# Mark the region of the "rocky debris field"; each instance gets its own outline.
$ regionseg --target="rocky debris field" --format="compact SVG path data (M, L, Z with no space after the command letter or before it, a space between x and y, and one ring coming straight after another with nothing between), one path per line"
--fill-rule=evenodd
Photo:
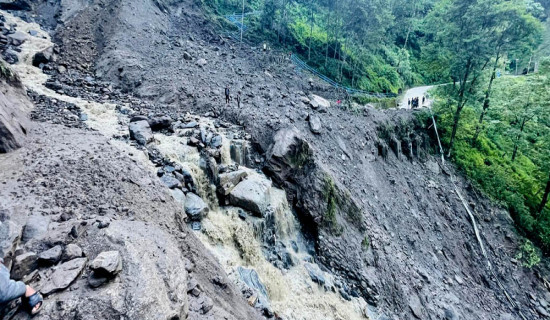
M178 316L248 319L264 315L277 316L267 304L277 302L270 265L291 275L294 252L306 251L313 258L300 268L318 287L337 292L340 300L364 299L370 305L362 310L370 319L518 319L542 319L548 316L547 268L526 269L515 258L520 239L507 212L491 203L461 178L454 182L450 178L459 174L430 155L430 133L419 127L410 111L382 111L366 106L337 106L324 98L338 95L296 73L288 60L220 36L193 1L159 1L139 0L80 6L76 1L54 2L50 7L36 6L41 21L57 41L51 56L40 54L35 65L50 77L45 86L60 95L116 104L117 123L124 131L104 137L85 128L87 111L65 102L30 93L37 106L31 117L40 121L28 146L2 159L2 185L3 225L16 224L10 245L19 265L15 272L51 292L43 318L74 317L85 314L108 318L151 312L145 306L154 301L167 318ZM283 230L275 222L277 215L266 204L272 190L285 190L287 203L296 213L306 248L279 245L270 232L260 232L264 246L271 248L257 255L245 245L253 242L239 223L260 220L257 230ZM455 183L475 215L487 250L508 298L489 271L462 203L454 191ZM31 213L49 221L46 232L25 242L20 239ZM239 125L239 142L226 148L217 137ZM256 181L240 171L240 166L259 169L272 179ZM257 268L221 268L217 261L246 262ZM154 169L145 169L138 152L120 148L120 142L144 153ZM241 206L241 211L221 215L218 205ZM151 248L147 261L137 260L137 248ZM225 105L223 90L227 84L233 95L230 105ZM221 253L216 247L228 243L237 246L238 257L229 256L234 248L226 245ZM58 276L62 274L77 274L69 284ZM151 282L136 283L146 269ZM182 296L179 286L187 281L188 294ZM199 169L185 168L181 163L196 163ZM63 241L48 238L57 234L61 230ZM55 267L41 265L45 261L57 261ZM18 12L23 18L32 19L30 12ZM241 95L242 106L236 106L235 95ZM270 262L267 266L258 262L258 255ZM188 272L165 273L173 267ZM195 228L205 247L190 230ZM119 266L115 251L121 256L122 271ZM109 260L109 272L100 265ZM312 285L303 291L318 293ZM228 157L239 166L224 162ZM200 122L207 117L210 126ZM512 308L509 298L519 306Z

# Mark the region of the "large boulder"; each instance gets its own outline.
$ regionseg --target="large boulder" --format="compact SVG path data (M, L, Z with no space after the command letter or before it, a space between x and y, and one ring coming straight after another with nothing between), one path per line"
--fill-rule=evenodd
M86 264L87 258L78 258L64 263L58 266L41 289L41 294L48 295L57 291L63 290L69 287L78 277L84 268Z
M24 277L29 274L37 268L37 261L38 259L36 253L32 252L28 252L23 254L22 254L15 257L13 267L11 271L11 278L15 280L20 280Z
M330 107L330 102L327 100L319 96L312 94L310 97L310 102L309 100L310 106L314 109L326 109Z
M218 190L221 195L226 196L232 191L234 187L247 177L248 173L244 170L239 170L231 172L220 174L219 177L219 185Z
M207 215L209 211L208 205L197 195L193 193L189 192L186 196L184 208L189 218L194 221L200 221L203 217Z
M289 127L280 130L274 135L272 144L267 153L267 164L266 169L272 178L280 185L291 184L296 179L297 175L301 175L313 161L312 155L313 153L310 146L301 136L300 132L294 127Z
M122 259L119 251L105 251L107 252L102 252L91 262L90 268L96 271L103 272L107 274L114 275L118 273L122 270Z
M142 120L141 121L131 122L129 126L130 138L135 140L141 145L145 145L153 140L153 136L151 128L148 121Z
M250 211L260 216L264 216L270 204L270 196L269 192L272 186L271 181L259 177L253 176L239 183L229 194L229 200L232 205L240 207Z
M38 255L38 260L39 264L46 265L53 265L60 261L61 259L62 254L63 250L61 246L57 245L43 252Z
M173 121L171 117L169 116L160 116L156 117L153 117L148 120L150 126L153 131L156 131L164 129L171 129L171 126Z
M49 223L51 219L47 216L33 215L28 218L26 223L23 229L22 238L22 242L27 242L32 239L36 239L40 238L47 233Z
M8 220L9 221L0 222L0 258L4 260L4 264L9 268L11 268L12 261L16 246L21 236L22 228L13 222Z
M16 31L15 33L7 35L11 43L15 46L19 46L25 42L27 40L28 36L28 35L20 31Z
M22 87L16 74L11 71L4 63L0 62L0 87L4 88L0 92L0 153L5 153L10 152L19 148L23 145L26 138L27 133L30 128L30 122L28 115L33 106L29 100Z
M320 117L316 115L312 114L310 114L309 117L309 125L311 132L317 134L321 133L322 125Z
M36 67L40 67L40 65L43 65L55 60L54 58L55 56L53 51L53 47L51 47L37 53L33 56L32 65Z

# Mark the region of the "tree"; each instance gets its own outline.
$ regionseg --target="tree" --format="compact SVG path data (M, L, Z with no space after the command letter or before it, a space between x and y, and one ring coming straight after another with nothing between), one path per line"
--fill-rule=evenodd
M448 156L451 154L459 125L461 113L465 106L476 89L479 77L489 63L495 52L495 44L500 35L502 12L501 6L505 6L506 0L442 0L435 7L426 20L430 34L429 39L433 39L433 45L439 47L436 58L442 54L450 58L450 72L455 88L453 93L456 106L454 113L453 126L450 138Z
M479 135L482 129L483 121L490 104L490 96L493 83L496 77L496 71L503 53L513 49L524 48L531 50L540 43L542 27L541 23L532 15L537 13L533 11L537 9L543 9L536 6L530 6L529 11L525 0L514 0L501 3L495 6L495 13L499 22L499 28L495 29L494 40L493 44L494 48L493 66L485 94L479 119L472 142L472 146L476 144Z

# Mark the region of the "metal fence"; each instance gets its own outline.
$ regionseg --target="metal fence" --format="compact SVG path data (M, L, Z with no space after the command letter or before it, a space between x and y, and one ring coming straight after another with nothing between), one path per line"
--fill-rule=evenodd
M398 96L393 93L383 93L371 92L363 90L347 87L328 77L309 65L295 54L291 54L291 60L296 67L297 73L301 73L298 71L305 71L312 74L336 89L345 90L350 95L357 95L378 98L390 98ZM233 14L231 15L226 15L225 18L235 25L239 30L246 31L247 29L246 25L242 24L243 20L243 14ZM240 40L240 35L235 32L227 32L226 34L236 40ZM244 17L252 15L259 15L262 11L252 11L244 14ZM254 45L248 41L244 41L248 44Z

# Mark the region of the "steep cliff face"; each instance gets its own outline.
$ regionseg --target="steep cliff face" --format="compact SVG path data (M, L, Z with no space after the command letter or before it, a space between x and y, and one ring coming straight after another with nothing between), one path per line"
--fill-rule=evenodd
M18 78L4 62L0 61L0 149L0 153L6 153L18 149L24 144L30 124L29 115L32 105L28 99L24 90Z
M409 111L377 110L369 107L353 110L344 110L334 105L320 106L313 94L324 95L326 88L311 84L295 71L287 59L246 46L241 46L222 35L201 13L194 1L92 1L76 10L77 1L54 2L61 24L52 26L60 58L43 69L53 77L48 85L58 91L99 101L131 101L131 112L179 119L188 112L243 125L256 151L245 162L265 171L278 186L285 190L290 204L295 209L304 231L315 243L315 257L326 271L345 278L350 288L342 292L342 298L361 295L370 303L368 314L374 319L457 319L510 319L519 317L518 311L530 319L543 318L548 293L535 271L525 269L514 260L519 239L508 214L481 196L465 181L450 167L444 166L429 154L430 144L426 132L415 124L414 116ZM470 218L456 192L455 184L474 213L490 258L497 271L496 276L484 267L488 265L474 234ZM226 106L223 95L224 86L229 86L233 97L239 92L242 100L239 108L234 100ZM156 202L143 216L160 217L155 211ZM518 307L514 308L497 280L501 283ZM118 107L117 112L128 112L126 108ZM60 65L71 73L60 71ZM131 93L131 99L120 93Z

